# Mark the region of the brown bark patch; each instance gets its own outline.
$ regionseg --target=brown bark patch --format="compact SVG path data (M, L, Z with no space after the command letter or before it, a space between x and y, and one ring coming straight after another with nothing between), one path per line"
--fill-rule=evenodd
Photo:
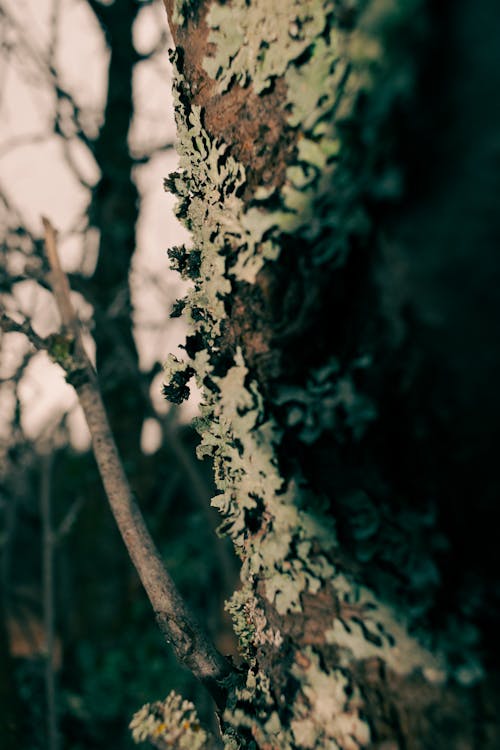
M279 350L271 346L273 323L268 296L269 292L266 275L261 272L255 285L251 285L245 282L233 282L233 293L229 303L228 318L223 322L221 338L219 342L220 348L234 353L237 347L241 347L248 365L262 383L266 383L270 377L277 376L279 372L280 354Z
M257 186L274 187L280 188L284 183L287 166L290 162L295 147L297 133L287 125L285 108L287 89L284 79L277 79L270 90L260 95L255 94L252 85L244 88L237 84L233 85L227 93L214 95L206 104L204 124L208 132L214 137L220 138L229 145L232 155L246 167L247 181L244 198L250 200Z
M429 683L419 672L406 676L396 674L386 668L382 661L374 658L360 663L354 667L353 673L363 695L365 706L365 715L371 726L374 750L494 750L498 745L498 734L494 728L494 714L488 715L485 702L485 695L492 695L492 686L480 685L465 688L455 684L440 685Z
M306 591L301 595L302 612L290 612L283 616L279 614L266 598L265 593L265 582L260 582L257 588L257 592L265 609L266 618L271 628L279 630L284 637L288 636L296 646L302 647L310 645L324 646L326 642L325 632L331 628L334 618L338 617L339 611L338 602L333 588L329 582L317 594Z
M269 90L260 95L256 95L251 84L244 88L235 83L223 94L216 93L216 81L210 78L203 67L203 60L211 51L212 45L208 42L209 30L205 21L210 2L201 2L195 19L191 19L181 28L172 23L173 0L165 0L172 35L181 58L180 64L194 104L201 107L203 124L210 136L227 144L231 155L244 165L247 177L243 198L248 203L258 186L281 188L285 180L287 166L291 163L298 132L288 127L285 110L287 87L284 79L275 80ZM266 383L280 375L280 355L278 349L270 345L275 325L270 296L275 297L273 275L267 270L260 273L255 285L235 282L228 317L219 346L232 354L241 345L246 361L261 383Z
M210 6L209 2L200 3L196 20L191 20L183 27L175 26L172 21L173 0L164 0L174 41L183 58L183 73L189 84L193 103L203 109L203 123L210 136L227 144L232 155L245 166L247 177L245 199L249 199L259 185L280 187L284 183L286 170L297 141L297 131L288 127L285 107L287 95L287 87L284 79L277 79L268 90L260 95L255 93L251 84L244 88L235 83L223 94L216 93L216 81L210 78L203 67L203 61L214 47L208 40L209 32L205 18Z

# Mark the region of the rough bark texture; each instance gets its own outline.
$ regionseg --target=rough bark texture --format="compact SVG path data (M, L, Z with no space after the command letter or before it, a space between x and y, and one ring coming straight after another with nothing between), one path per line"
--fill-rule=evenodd
M462 464L472 460L467 429L457 431L457 417L467 400L449 391L449 371L467 392L467 378L446 351L446 329L432 328L418 273L406 274L407 266L427 273L426 288L439 293L439 274L429 272L436 253L443 268L454 261L436 232L426 248L422 227L433 227L446 193L437 191L431 202L418 194L451 165L444 160L434 173L422 164L435 122L428 114L435 101L424 98L430 81L446 86L446 75L428 73L442 62L436 41L451 17L431 9L424 0L292 0L219 3L165 0L176 48L173 56L180 167L165 183L178 196L177 213L193 234L193 247L170 250L173 266L194 282L194 290L181 304L192 327L186 343L186 363L170 358L165 393L175 401L184 398L192 374L203 388L200 455L213 455L219 495L213 500L242 560L242 586L229 603L244 658L241 682L232 689L224 716L227 748L493 749L500 741L493 710L497 689L480 656L491 658L498 613L492 576L493 546L480 550L474 522L468 527ZM463 0L444 45L448 53L463 42L469 5ZM490 487L476 488L481 509L487 514ZM451 307L457 306L458 288L445 288ZM477 238L467 226L463 243L474 247ZM476 73L479 79L492 62L486 54ZM472 534L472 548L461 562L467 532ZM411 234L416 224L422 251Z

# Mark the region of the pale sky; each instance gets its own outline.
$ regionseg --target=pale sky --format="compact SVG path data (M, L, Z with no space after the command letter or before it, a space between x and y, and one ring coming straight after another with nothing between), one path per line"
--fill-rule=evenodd
M88 201L88 192L66 162L63 140L51 132L53 96L46 60L51 43L55 51L54 59L64 85L85 112L87 129L95 132L100 121L106 94L107 51L101 31L85 0L0 0L0 7L15 21L12 27L2 23L2 42L15 50L7 66L3 62L0 77L0 186L33 234L41 236L40 215L48 215L61 234L60 249L63 266L69 271L93 269L97 237L89 232L85 237L78 229L77 223ZM189 239L172 214L173 197L163 191L163 178L178 165L174 151L163 151L135 170L134 177L141 194L142 208L137 229L137 249L133 260L132 281L135 332L142 368L149 369L156 360L164 361L169 352L179 353L176 345L184 338L184 324L168 318L172 301L186 292L177 274L169 271L166 249ZM31 360L20 389L23 428L30 438L38 438L60 413L71 411L68 423L73 444L82 450L88 446L88 435L73 389L65 383L61 371L41 352ZM136 66L133 83L136 114L130 130L129 143L134 154L140 155L152 147L175 139L169 63L165 47L161 54ZM1 299L11 313L17 309L33 318L36 329L43 335L57 328L57 315L50 294L31 282L23 282L16 287L14 299ZM168 26L162 1L158 0L140 10L133 30L136 49L144 54L153 49ZM69 139L67 153L84 181L94 185L100 174L90 152L77 138ZM20 334L4 335L0 358L0 378L9 377L27 347ZM13 403L12 393L3 385L0 389L0 435L5 428ZM152 451L160 440L159 425L150 419L143 432L144 449ZM161 376L156 377L151 396L160 413L168 408L160 395ZM82 320L90 319L92 310L75 294ZM57 9L57 39L50 40L50 18ZM183 414L187 419L197 409L194 399Z

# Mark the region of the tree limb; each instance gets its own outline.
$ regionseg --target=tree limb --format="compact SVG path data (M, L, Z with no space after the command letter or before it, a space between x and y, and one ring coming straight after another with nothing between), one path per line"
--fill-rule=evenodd
M78 320L70 298L70 287L58 257L55 230L48 219L43 219L47 259L50 265L52 289L60 313L67 344L66 351L57 353L56 360L66 370L67 378L77 392L91 435L94 454L109 502L121 535L155 612L157 621L167 641L171 643L177 658L207 687L218 704L223 705L224 691L220 683L232 670L231 665L218 651L186 605L167 571L151 537L126 477L102 400L96 373L83 346Z
M49 350L49 340L41 337L34 331L28 321L23 321L22 323L18 323L4 312L0 310L0 329L6 333L20 333L26 336L30 342L32 344L39 350Z

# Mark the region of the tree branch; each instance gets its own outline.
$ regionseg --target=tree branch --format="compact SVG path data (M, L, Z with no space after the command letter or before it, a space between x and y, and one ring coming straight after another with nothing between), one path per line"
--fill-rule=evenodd
M41 337L34 331L28 321L23 321L22 323L18 323L4 312L0 310L0 329L6 333L12 333L10 332L20 333L26 336L30 342L39 350L48 350L50 345L49 340Z
M220 683L232 670L231 665L218 651L186 605L167 571L150 535L129 484L111 431L101 396L96 373L84 349L77 317L71 301L69 283L59 261L55 231L48 219L43 219L47 258L50 265L52 287L63 325L63 333L70 336L66 350L58 353L56 360L65 369L68 380L76 390L91 434L93 450L107 496L121 535L155 612L157 621L167 641L171 643L177 658L207 687L218 704L223 705L224 691Z

